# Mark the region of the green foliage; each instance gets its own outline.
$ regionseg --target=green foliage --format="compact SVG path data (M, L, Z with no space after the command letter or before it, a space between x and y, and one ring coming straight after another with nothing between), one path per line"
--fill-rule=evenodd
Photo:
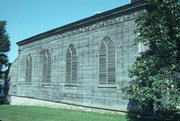
M0 21L0 52L4 53L2 52L8 52L10 49L10 43L8 33L7 35L5 27L6 25L6 21Z
M8 34L6 33L5 24L6 26L6 21L0 21L0 77L1 81L2 79L4 80L4 84L6 84L7 80L8 80L7 76L8 72L7 74L8 71L5 72L4 69L5 71L4 67L8 66L8 60L7 53L10 49L10 43ZM8 94L7 94L4 96L0 97L0 104L2 104L6 102L6 99ZM8 85L5 85L4 85L3 89L5 90L3 91L8 93L9 87L4 87ZM1 84L0 87L2 86Z
M10 43L8 33L7 35L5 27L6 25L6 21L0 21L0 78L3 78L1 77L3 66L7 66L8 62L8 58L6 54L10 49Z
M135 63L129 71L129 77L133 79L130 81L130 85L123 88L122 91L128 95L130 99L134 99L138 101L138 106L142 108L150 105L155 113L159 113L161 114L168 113L172 113L176 112L178 103L180 102L180 77L178 77L178 73L180 73L180 12L180 2L177 0L148 0L148 5L146 10L140 13L137 20L136 19L137 26L136 30L139 34L135 40L136 44L140 42L149 48L145 51L140 53L140 56L138 56Z

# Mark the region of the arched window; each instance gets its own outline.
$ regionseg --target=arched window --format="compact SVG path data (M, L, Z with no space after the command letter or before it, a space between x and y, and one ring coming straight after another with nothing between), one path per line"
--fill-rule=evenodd
M75 46L71 44L71 46L70 44L67 50L66 57L66 84L77 84L77 51L75 47L73 47Z
M115 57L116 59L115 45L111 39L107 37L105 37L102 42L100 46L99 53L99 84L106 85L111 84L115 84L116 82L116 66Z
M42 83L47 84L49 84L51 81L51 56L49 50L44 50L44 52L42 54L42 60L43 64L42 71Z
M25 78L25 83L27 84L31 84L32 74L32 59L30 54L29 54L26 59L26 65Z

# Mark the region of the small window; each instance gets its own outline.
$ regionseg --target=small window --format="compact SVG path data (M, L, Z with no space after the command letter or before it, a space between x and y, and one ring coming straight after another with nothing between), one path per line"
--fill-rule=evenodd
M66 57L66 84L71 84L69 85L77 84L77 51L75 47L73 47L75 46L71 44L68 48L67 50Z

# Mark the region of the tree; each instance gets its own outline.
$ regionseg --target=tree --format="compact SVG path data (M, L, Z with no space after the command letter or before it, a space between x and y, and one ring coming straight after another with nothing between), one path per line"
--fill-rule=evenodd
M1 99L0 98L1 102L0 103L5 103L9 101L5 101L9 98L7 98L8 94L7 95L9 88L9 81L8 76L7 78L8 72L10 70L6 70L5 72L5 67L8 66L8 60L7 53L10 49L10 43L8 34L6 33L5 24L6 26L6 21L0 21L0 79L4 80L4 87L3 87L5 94L4 92L4 97L0 97ZM0 86L2 86L1 84Z
M128 86L121 89L125 94L129 96L129 98L137 101L140 108L147 107L145 106L150 106L153 112L157 114L172 114L177 111L177 106L180 101L180 77L176 75L180 74L180 13L179 15L180 8L180 4L179 0L147 0L148 2L147 9L140 13L136 21L137 27L135 31L139 33L135 41L137 43L142 43L149 48L145 51L140 53L136 60L134 65L130 68L129 73L129 77L132 78Z
M8 64L8 60L7 53L10 49L10 44L9 37L7 33L5 28L6 24L6 21L0 21L0 78L3 78L1 77L2 75L2 71L3 67L7 66Z

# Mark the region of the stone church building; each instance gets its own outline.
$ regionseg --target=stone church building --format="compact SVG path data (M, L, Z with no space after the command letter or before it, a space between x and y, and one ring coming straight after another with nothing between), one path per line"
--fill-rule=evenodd
M139 12L145 9L147 3L141 0L140 2L133 1L129 4L101 13L92 16L75 22L37 35L18 42L19 50L18 56L11 66L9 77L11 77L10 95L44 100L68 104L98 108L124 111L128 108L133 108L133 105L129 105L129 101L122 93L121 88L126 85L127 85L130 80L128 76L128 70L132 65L139 53L144 47L140 44L135 45L133 41L137 35L134 31L136 26L135 21Z

